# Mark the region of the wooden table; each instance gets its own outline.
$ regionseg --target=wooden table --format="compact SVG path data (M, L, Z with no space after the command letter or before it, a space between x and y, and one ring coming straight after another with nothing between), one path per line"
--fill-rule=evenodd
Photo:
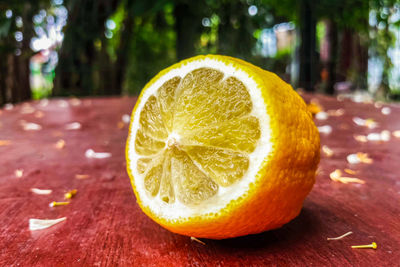
M316 121L317 125L332 125L332 134L321 134L321 143L331 148L334 153L330 158L322 153L319 172L314 189L306 199L301 215L280 229L255 235L220 241L204 240L205 246L186 237L171 233L157 225L143 214L136 203L125 168L124 146L127 135L127 124L122 122L122 116L131 112L136 98L59 99L21 104L13 108L1 109L0 123L0 163L0 266L60 266L263 266L400 266L400 139L393 137L387 142L359 142L354 139L353 134L363 135L384 130L394 131L400 129L400 105L390 105L391 114L385 115L371 103L355 103L350 100L339 101L333 97L304 95L304 99L317 98L325 110L344 108L345 115ZM366 184L344 184L330 180L329 175L333 170L346 168L357 171L357 175L346 175L363 179ZM44 230L30 231L28 225L29 218L53 219L67 216L67 220ZM358 152L367 152L373 160L372 164L349 164L346 160L346 155ZM53 201L63 201L64 193L75 188L78 192L69 205L50 208L49 203ZM352 119L357 116L364 119L373 118L380 124L375 130L356 125ZM109 152L113 156L103 159L91 159L84 156L87 149L92 149L97 152ZM368 244L373 241L378 244L378 249L351 249L351 245ZM31 188L52 189L51 195L38 195L31 192ZM354 233L338 241L327 241L327 237L339 236L349 231ZM42 130L24 130L24 126L32 129L31 122L41 125ZM78 124L68 125L73 122L80 122L81 129L67 130L66 125L78 128Z

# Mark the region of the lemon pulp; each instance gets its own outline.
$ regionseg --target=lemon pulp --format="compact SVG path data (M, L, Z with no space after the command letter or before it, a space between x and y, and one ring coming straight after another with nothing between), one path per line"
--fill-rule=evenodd
M177 199L185 205L197 205L217 194L220 187L227 187L241 179L249 168L249 158L248 154L254 151L260 138L260 129L259 120L250 114L253 108L252 103L248 90L240 80L231 76L225 77L223 73L217 70L209 68L197 68L182 77L174 77L165 82L156 93L148 98L141 111L139 121L139 127L135 140L135 149L139 157L137 161L137 169L143 180L144 187L148 195L159 198L166 203L173 203Z

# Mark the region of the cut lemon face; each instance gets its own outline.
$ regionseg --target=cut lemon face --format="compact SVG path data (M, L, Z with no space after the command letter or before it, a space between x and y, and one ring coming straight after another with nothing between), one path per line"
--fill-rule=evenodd
M133 111L126 151L128 172L139 204L145 213L158 223L170 230L185 235L218 239L254 233L278 227L296 216L300 211L302 202L314 183L315 172L319 159L319 139L318 132L302 99L285 83L276 76L240 60L222 56L199 56L179 63L163 71L150 81L143 90Z

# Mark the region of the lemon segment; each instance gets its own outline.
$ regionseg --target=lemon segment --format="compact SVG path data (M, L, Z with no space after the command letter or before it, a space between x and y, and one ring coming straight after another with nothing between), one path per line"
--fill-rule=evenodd
M202 201L212 198L218 191L220 186L227 187L241 179L249 167L249 159L247 153L253 152L260 137L259 119L250 115L252 108L252 103L249 92L242 82L233 76L226 77L221 71L209 68L198 68L186 74L183 78L175 77L167 81L152 95L146 101L140 113L139 126L135 143L136 153L148 157L137 160L137 171L143 175L144 187L151 197L158 197L166 203L173 203L176 195L179 201L185 205L199 205Z

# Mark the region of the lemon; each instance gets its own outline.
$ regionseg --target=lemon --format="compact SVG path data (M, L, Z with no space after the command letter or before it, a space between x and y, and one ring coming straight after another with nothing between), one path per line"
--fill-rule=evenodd
M319 134L305 103L291 87L274 74L238 59L217 55L208 55L191 58L178 63L160 72L143 89L132 113L129 135L126 147L127 168L137 200L142 210L156 222L173 232L189 236L219 239L256 233L280 227L298 215L304 200L315 182L315 173L319 160Z

